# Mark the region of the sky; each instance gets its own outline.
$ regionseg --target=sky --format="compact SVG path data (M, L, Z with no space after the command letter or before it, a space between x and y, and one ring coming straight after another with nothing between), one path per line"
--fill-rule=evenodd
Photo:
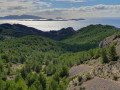
M120 0L0 0L0 17L3 17L9 15L33 15L48 18L54 18L58 17L67 18L80 18L97 17L120 17Z

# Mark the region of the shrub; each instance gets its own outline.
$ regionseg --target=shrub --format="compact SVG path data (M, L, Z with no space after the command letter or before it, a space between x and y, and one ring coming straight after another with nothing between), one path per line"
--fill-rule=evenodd
M60 73L61 77L68 76L69 74L69 70L67 66L63 66L63 67Z
M101 52L101 59L100 60L101 64L108 63L109 62L107 57L107 53L105 48L103 48Z
M78 78L79 83L80 82L82 81L82 77L80 75Z
M116 52L115 45L113 44L109 46L108 51L108 57L109 61L117 61L118 57Z

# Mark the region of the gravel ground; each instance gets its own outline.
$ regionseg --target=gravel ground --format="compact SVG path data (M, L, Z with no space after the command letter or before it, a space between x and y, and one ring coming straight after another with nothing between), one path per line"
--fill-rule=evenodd
M85 90L120 90L120 83L116 81L109 80L101 78L95 77L95 78L88 81L82 84L82 86L86 87L85 88ZM76 90L79 90L80 87L76 87Z
M69 77L73 77L73 76L82 74L84 71L88 71L88 70L92 69L92 67L87 65L78 65L80 66L75 66L70 69L69 72Z

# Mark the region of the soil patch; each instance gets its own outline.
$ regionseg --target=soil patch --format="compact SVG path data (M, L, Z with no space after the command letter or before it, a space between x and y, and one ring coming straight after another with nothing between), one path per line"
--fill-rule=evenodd
M80 65L78 66L73 66L69 71L69 77L72 77L76 75L80 75L84 72L92 69L92 66L84 65Z
M85 88L85 90L120 90L120 83L116 81L109 80L101 78L95 77L95 78L88 81L82 84L82 86L86 87ZM79 90L80 87L76 87L76 90Z

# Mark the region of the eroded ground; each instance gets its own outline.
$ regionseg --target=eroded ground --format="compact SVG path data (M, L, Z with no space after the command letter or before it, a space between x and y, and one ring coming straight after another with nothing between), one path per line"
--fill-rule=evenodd
M120 90L120 83L117 81L109 80L101 78L95 77L94 79L88 80L88 81L83 83L82 86L83 87L85 87L85 90ZM75 90L80 90L80 86L79 86L75 88L77 89Z
M69 72L69 77L72 77L76 75L80 75L84 72L92 69L92 66L84 65L78 65L80 66L75 66L70 69Z

